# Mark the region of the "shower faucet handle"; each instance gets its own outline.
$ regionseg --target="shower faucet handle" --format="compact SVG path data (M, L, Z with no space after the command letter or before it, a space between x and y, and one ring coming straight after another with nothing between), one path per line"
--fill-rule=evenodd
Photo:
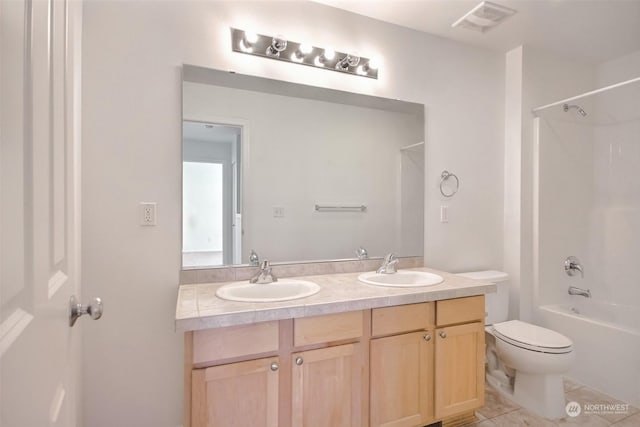
M578 271L584 279L584 271L582 266L578 258L574 256L570 256L566 258L564 264L564 268L567 275L572 276L576 275Z

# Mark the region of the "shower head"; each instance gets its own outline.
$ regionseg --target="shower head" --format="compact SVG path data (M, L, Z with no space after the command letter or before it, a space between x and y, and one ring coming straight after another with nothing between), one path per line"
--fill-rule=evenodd
M575 105L563 104L563 110L564 112L568 112L571 109L576 109L584 118L587 114L586 111L579 106L580 105Z

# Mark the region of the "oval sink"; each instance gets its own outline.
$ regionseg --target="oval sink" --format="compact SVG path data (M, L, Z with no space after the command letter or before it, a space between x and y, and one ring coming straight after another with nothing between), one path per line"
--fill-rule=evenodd
M240 282L228 284L221 287L217 290L216 295L220 298L227 300L245 302L273 302L291 300L308 297L320 291L320 287L315 283L308 281L293 279L279 279L278 281L267 284L254 284L246 282Z
M361 274L358 278L358 280L364 283L377 286L398 287L415 287L436 285L444 281L443 277L439 275L427 272L417 271L400 270L395 273L387 274L381 274L374 272L369 272Z

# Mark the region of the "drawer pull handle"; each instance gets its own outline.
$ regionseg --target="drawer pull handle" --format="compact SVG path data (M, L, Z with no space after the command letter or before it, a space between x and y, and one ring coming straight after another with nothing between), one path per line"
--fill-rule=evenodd
M423 337L423 339L427 342L429 342L431 339L431 335L429 334L425 334Z
M295 360L296 365L298 365L299 366L303 364L303 360L302 357L297 357Z
M279 368L279 366L277 362L272 362L270 366L270 369L273 371L277 371Z
M440 331L439 335L440 335L441 338L446 338L447 336L446 332L444 331Z

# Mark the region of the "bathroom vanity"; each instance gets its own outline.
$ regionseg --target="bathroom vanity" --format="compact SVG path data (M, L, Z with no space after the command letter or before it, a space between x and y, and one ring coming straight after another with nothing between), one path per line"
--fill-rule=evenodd
M185 332L185 427L224 425L244 425L267 426L423 426L440 420L451 421L473 417L473 410L484 404L484 293L495 291L495 285L471 280L442 272L434 272L444 277L445 281L432 287L394 288L367 285L357 281L358 273L308 276L304 278L320 285L320 292L307 298L274 303L244 303L221 300L214 295L223 282L180 286L176 315L176 328Z

